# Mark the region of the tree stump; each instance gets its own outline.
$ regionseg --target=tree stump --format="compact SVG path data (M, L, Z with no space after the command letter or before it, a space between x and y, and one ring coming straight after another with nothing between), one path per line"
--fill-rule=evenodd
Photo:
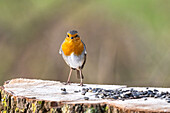
M0 108L2 112L8 112L12 113L16 112L21 113L61 113L59 112L68 113L72 113L76 112L81 113L81 112L94 113L100 113L107 112L111 113L128 112L136 112L134 113L143 112L170 112L170 88L159 88L129 87L118 85L106 85L86 84L82 87L75 83L71 83L70 85L65 85L58 81L41 80L35 79L27 79L20 78L16 79L13 79L5 82L0 91L1 104Z

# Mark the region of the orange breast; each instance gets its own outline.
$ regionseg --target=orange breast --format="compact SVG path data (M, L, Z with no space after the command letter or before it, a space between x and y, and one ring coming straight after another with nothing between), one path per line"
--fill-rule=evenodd
M72 54L74 51L74 54L78 56L79 55L81 55L84 49L84 46L80 39L81 38L73 38L75 39L66 38L64 43L62 45L62 50L66 56L68 56Z

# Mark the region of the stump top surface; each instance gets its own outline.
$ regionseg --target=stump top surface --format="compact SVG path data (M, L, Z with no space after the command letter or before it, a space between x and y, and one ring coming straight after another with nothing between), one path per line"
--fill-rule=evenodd
M76 93L73 91L77 91L82 90L82 88L90 87L93 88L99 88L112 89L116 89L125 87L127 86L111 85L105 85L87 84L83 84L86 86L79 86L79 84L73 83L72 83L69 85L65 85L62 83L58 81L41 80L35 79L24 79L21 78L17 79L13 79L9 81L4 84L5 91L10 92L12 92L14 96L23 96L29 98L34 98L42 100L53 101L83 101L85 96L80 94L82 93L80 92ZM94 97L94 94L87 93L86 96L87 96L92 100L101 100ZM63 91L60 89L65 87L67 94L61 94Z
M119 85L102 85L90 84L86 84L82 87L75 83L71 83L70 85L65 85L62 83L58 81L41 80L35 79L24 79L21 78L17 79L13 79L8 81L3 85L5 91L12 94L13 96L20 97L32 98L40 100L50 101L54 101L69 104L77 104L81 103L86 104L93 104L102 103L112 105L116 107L121 108L125 110L135 110L139 111L158 112L170 112L170 103L168 103L163 99L148 98L147 100L144 100L144 98L138 99L130 99L122 101L123 100L103 99L99 98L95 98L95 94L93 93L87 92L86 95L82 95L81 92L76 93L73 91L78 91L83 89L81 88L90 88L88 87L95 88L114 89L121 89L119 88L126 89L131 89L127 87ZM170 91L170 88L156 88L162 91ZM65 88L67 92L67 94L60 94L62 93L61 88ZM135 87L134 88L134 89L139 90L144 90L147 88ZM89 97L89 100L84 100L84 97Z

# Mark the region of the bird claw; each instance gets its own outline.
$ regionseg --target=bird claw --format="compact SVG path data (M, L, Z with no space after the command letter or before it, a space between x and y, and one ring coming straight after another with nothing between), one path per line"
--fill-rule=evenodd
M84 83L81 83L77 86L86 86L82 84Z
M64 82L63 84L66 85L70 85L72 83L68 82Z

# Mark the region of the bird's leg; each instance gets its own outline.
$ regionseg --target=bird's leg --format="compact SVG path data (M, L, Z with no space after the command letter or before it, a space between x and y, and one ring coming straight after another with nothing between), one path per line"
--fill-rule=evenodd
M73 69L70 67L70 71L66 85L67 84L71 83L70 82L70 79L72 72Z
M82 69L79 69L80 74L80 78L81 82L80 81L80 86L83 86L83 82L82 73Z

